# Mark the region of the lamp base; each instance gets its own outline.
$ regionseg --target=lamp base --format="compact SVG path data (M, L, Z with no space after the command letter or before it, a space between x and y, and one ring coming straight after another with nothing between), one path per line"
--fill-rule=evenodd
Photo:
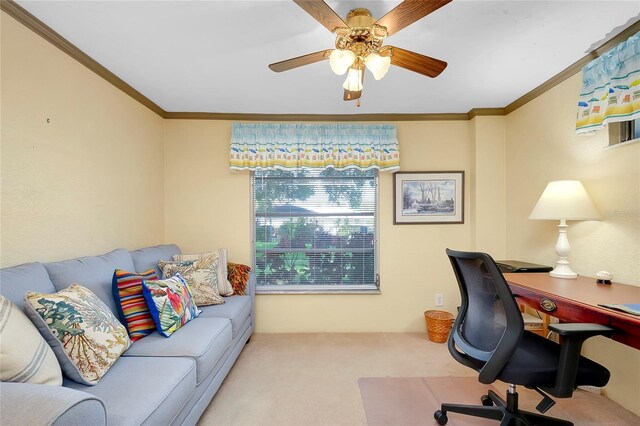
M559 232L559 237L556 246L556 252L559 257L554 270L549 273L551 277L567 279L577 279L577 274L571 268L568 260L568 256L570 251L570 246L567 237L567 232L568 226L565 220L561 220L558 226Z
M568 264L566 265L557 265L555 269L553 271L549 272L549 275L556 278L571 279L576 279L578 274L571 270L571 269Z

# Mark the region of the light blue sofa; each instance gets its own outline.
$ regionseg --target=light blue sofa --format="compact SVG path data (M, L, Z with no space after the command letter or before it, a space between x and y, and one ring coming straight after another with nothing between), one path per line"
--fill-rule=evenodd
M212 399L252 334L254 327L255 276L251 275L246 295L236 295L225 298L226 304L201 307L203 313L167 339L155 332L132 344L95 386L87 386L65 379L62 387L4 382L0 384L0 425L38 425L42 424L67 425L190 425L195 424ZM158 260L171 260L172 256L181 252L177 245L159 245L129 252L122 248L103 255L52 263L31 263L0 270L0 293L21 307L26 291L53 292L66 288L73 283L82 284L90 289L117 315L111 289L112 278L115 268L139 272L152 268L160 275L157 265Z

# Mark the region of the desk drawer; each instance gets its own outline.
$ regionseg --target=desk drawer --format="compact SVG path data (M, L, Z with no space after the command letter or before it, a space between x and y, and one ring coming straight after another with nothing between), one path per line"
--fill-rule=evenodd
M594 323L606 325L610 325L610 318L606 315L595 310L590 309L588 305L577 305L561 298L550 296L543 296L533 292L524 288L514 288L513 294L517 297L519 303L522 303L545 314L558 318L562 322L571 322ZM549 300L555 305L555 310L548 310L542 307L543 298Z

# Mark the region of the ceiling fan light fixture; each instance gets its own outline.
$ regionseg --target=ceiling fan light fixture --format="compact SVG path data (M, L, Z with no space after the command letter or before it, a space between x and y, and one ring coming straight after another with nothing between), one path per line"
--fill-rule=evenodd
M349 91L354 92L362 91L363 87L362 80L363 68L355 68L353 67L349 69L346 80L343 84L343 88Z
M386 74L390 68L391 60L390 56L382 56L376 52L370 52L366 57L364 61L366 67L371 71L373 75L375 80L379 80L383 78Z
M356 57L355 53L350 50L344 50L336 49L331 52L329 59L330 65L333 72L338 75L344 75L347 71L355 61Z

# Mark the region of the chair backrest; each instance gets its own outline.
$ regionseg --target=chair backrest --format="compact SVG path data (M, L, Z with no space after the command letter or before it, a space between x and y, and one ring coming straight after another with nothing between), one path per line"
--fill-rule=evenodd
M524 332L524 324L520 311L507 283L492 257L486 253L447 250L461 293L461 306L449 340L449 350L458 361L481 372L480 382L491 384L514 352Z

